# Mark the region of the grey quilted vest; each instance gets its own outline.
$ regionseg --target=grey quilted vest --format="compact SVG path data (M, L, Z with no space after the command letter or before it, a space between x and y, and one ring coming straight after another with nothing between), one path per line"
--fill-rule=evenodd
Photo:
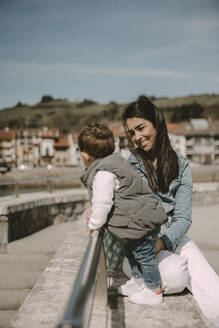
M103 170L108 171L116 175L119 181L119 188L116 190L114 198L114 204L111 211L108 216L107 225L107 229L116 237L125 242L128 239L139 239L149 234L156 229L168 219L163 208L151 190L139 175L131 166L128 161L118 154L113 154L101 159L95 160L88 168L82 176L81 180L87 188L89 193L90 199L92 199L92 188L93 180L98 170Z

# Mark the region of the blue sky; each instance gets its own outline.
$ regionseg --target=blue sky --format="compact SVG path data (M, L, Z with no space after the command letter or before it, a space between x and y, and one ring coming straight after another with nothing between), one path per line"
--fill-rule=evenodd
M12 106L19 102L33 104L39 101L43 95L49 94L55 98L66 98L72 101L87 98L103 103L114 101L121 103L126 103L133 100L140 94L174 97L184 95L207 93L219 93L219 0L80 0L0 0L0 108Z

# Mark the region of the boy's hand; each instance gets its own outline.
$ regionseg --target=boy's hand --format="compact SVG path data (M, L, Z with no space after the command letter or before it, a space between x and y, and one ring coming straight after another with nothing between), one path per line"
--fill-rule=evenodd
M88 236L91 236L92 231L90 230L89 225L90 217L92 212L91 208L89 208L87 209L86 218L86 222L87 228Z
M89 223L89 222L92 211L91 207L87 209L86 220L87 226Z
M166 248L164 243L161 239L157 238L155 238L154 242L154 246L155 254L159 253L161 250L165 250Z

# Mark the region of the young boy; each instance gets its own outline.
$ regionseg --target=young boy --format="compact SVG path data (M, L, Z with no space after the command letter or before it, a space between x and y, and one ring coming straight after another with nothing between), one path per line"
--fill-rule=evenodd
M131 266L132 278L125 284L119 287L118 292L123 295L129 297L129 301L138 304L160 304L162 301L162 295L159 269L155 256L153 238L159 230L160 225L166 221L166 213L149 188L138 175L134 169L130 166L129 162L118 154L114 153L114 139L112 131L105 126L95 123L84 128L79 135L78 140L78 144L83 163L87 168L81 178L82 181L88 190L92 206L92 210L89 222L89 228L91 231L99 228L103 226L117 239L123 244L125 253Z

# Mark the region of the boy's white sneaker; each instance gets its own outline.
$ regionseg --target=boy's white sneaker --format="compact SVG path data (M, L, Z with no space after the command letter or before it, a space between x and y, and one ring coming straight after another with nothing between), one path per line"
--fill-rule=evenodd
M141 290L143 283L143 279L141 278L137 279L133 277L132 278L125 283L125 284L118 287L118 293L124 296L129 296L133 294L134 293L136 293Z
M141 288L141 290L135 293L130 294L128 300L133 303L137 304L141 304L154 305L160 304L163 302L163 298L162 291L157 292L157 293L148 288L147 286L143 285Z

